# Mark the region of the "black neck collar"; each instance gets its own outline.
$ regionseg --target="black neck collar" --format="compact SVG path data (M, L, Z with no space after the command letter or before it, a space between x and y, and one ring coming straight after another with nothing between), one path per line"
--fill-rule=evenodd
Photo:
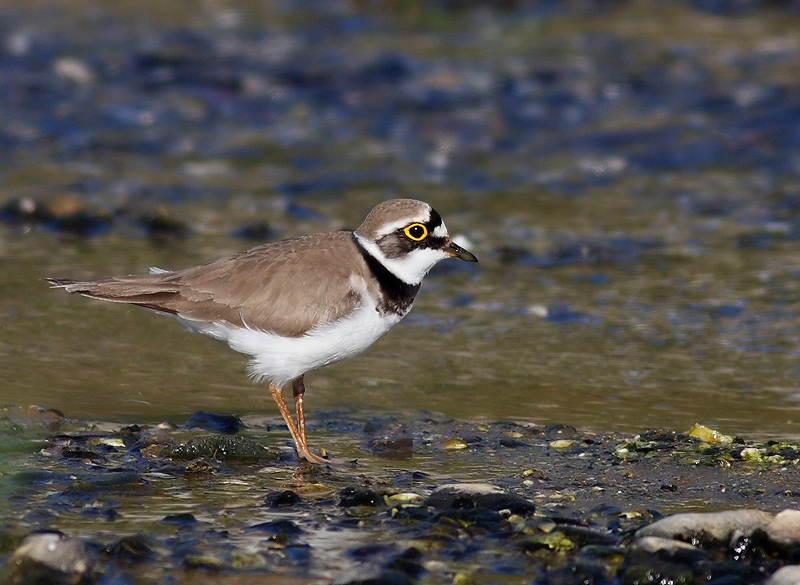
M378 303L378 310L383 314L392 313L403 316L409 311L421 284L412 285L405 282L390 271L362 245L358 238L353 233L353 238L356 246L371 272L379 284L382 296Z

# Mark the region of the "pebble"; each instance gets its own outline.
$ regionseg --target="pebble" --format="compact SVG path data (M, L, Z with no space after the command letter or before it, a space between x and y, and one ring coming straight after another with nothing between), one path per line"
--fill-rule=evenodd
M368 489L361 489L349 487L342 490L340 494L340 505L344 507L354 507L363 506L372 507L384 505L384 499L375 491Z
M451 439L446 441L443 445L444 449L449 450L462 450L468 448L468 444L464 441L460 439Z
M569 439L563 439L559 440L556 440L549 443L549 446L554 449L566 449L571 447L576 444L576 441Z
M757 530L765 530L774 517L766 512L753 509L744 509L706 513L684 513L666 517L640 529L635 535L639 538L652 536L670 539L675 539L692 542L731 545L741 537L749 537Z
M446 484L439 487L432 492L426 501L427 505L437 508L470 507L474 508L482 507L497 511L506 509L517 514L526 514L534 511L533 503L522 497L508 492L494 485L479 483L461 483L457 484Z
M25 585L37 583L80 583L86 580L96 560L92 550L81 540L69 537L59 532L36 533L27 537L14 552L8 564L4 584Z
M694 562L702 559L707 556L705 552L698 548L688 543L667 538L651 536L637 538L631 545L631 552L635 555L638 553L643 553L649 555L657 555L662 558L679 562Z
M49 583L116 582L120 571L134 576L141 562L160 571L167 554L176 571L299 571L313 579L331 549L346 555L348 566L359 565L358 571L343 582L419 582L421 574L436 572L435 580L470 583L477 575L519 577L533 583L716 583L762 583L784 563L795 563L800 535L800 510L787 509L776 515L758 510L679 514L654 521L657 511L613 498L635 482L648 487L646 502L662 501L664 487L676 480L674 468L661 470L702 443L685 435L652 431L625 442L633 453L657 453L658 469L620 465L612 456L622 437L586 433L561 425L521 432L522 427L493 423L492 428L469 427L461 422L406 422L410 436L459 437L473 449L459 453L460 458L499 457L508 474L492 483L445 481L440 474L392 470L391 481L378 481L347 469L298 469L291 459L279 466L231 465L215 458L258 443L243 436L218 434L228 424L237 429L241 421L224 417L197 417L216 429L186 440L187 430L173 426L80 427L45 409L5 409L0 414L30 424L48 439L35 460L54 469L15 474L11 481L19 499L31 490L38 515L25 517L25 529L0 535L8 550L20 543L32 524L62 526L74 516L84 527L91 518L104 522L120 517L127 526L135 515L125 513L161 486L184 486L204 493L232 490L231 494L187 507L155 507L159 528L111 544L71 542L92 561L94 551L106 551L85 575L52 571L43 579ZM700 490L746 477L751 489L762 485L776 494L770 501L758 501L768 510L780 510L794 494L774 491L773 485L797 486L796 469L767 467L754 477L752 463L734 459L733 470L716 466L704 471ZM209 448L206 456L179 463L163 459L158 453L144 457L144 445L157 446L166 455L177 446L187 457ZM28 559L5 584L34 582L44 569ZM537 435L547 438L513 450L496 450L495 445ZM572 441L592 462L549 446L554 441ZM452 560L472 557L482 573L474 573L466 560L461 578L453 575ZM729 494L710 490L706 506L722 509ZM767 453L789 453L795 445L753 445ZM772 585L794 582L788 569L773 576ZM371 436L386 436L388 425L369 430ZM42 501L41 494L51 493L54 485L66 488ZM275 482L264 477L278 472L287 479ZM598 477L604 464L603 480L586 483L585 477ZM414 542L414 547L401 551L399 542ZM543 568L530 578L533 561ZM26 557L21 545L14 562ZM49 535L57 545L66 536ZM679 494L688 484L681 479Z
M293 490L282 490L273 492L267 495L265 499L265 505L274 508L281 508L294 506L302 501L300 497Z
M696 423L687 433L690 436L699 439L704 442L714 445L726 445L732 443L733 437L723 434L718 431Z
M788 565L781 568L772 575L763 585L797 585L800 581L800 565Z
M96 76L90 67L84 62L74 58L68 57L62 57L55 60L53 64L53 70L58 76L71 81L77 85L86 87L95 84L97 80Z
M775 516L766 528L766 533L771 543L781 549L789 549L800 544L800 510L787 509L782 511Z

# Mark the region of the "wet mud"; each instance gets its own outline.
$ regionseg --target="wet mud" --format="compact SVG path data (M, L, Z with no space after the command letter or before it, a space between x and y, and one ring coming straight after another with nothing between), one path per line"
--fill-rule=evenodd
M4 500L0 543L6 583L34 583L40 577L58 583L251 582L416 583L534 582L547 583L759 582L800 559L800 535L788 515L800 496L800 444L773 442L763 444L698 428L688 434L655 429L636 435L584 432L565 425L540 426L507 422L468 423L422 415L404 420L359 419L342 414L313 422L315 431L326 429L341 441L336 465L315 466L298 460L288 444L286 429L263 420L225 433L191 424L101 425L66 419L54 411L32 407L3 409L4 469L18 469L0 476ZM217 416L203 412L192 418L207 427ZM218 417L229 431L232 417Z

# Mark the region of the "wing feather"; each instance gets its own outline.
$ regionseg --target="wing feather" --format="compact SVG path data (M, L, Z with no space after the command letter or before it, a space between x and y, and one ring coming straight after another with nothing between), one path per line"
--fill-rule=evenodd
M179 271L85 281L49 279L52 285L92 298L138 305L198 322L223 322L235 326L265 330L291 337L298 337L317 324L339 320L356 308L362 300L363 291L353 288L354 276L363 275L366 268L356 249L351 232L337 232L303 237L260 246L208 264Z

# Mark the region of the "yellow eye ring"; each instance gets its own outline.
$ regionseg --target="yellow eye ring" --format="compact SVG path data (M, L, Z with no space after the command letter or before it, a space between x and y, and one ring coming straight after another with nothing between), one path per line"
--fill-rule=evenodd
M427 237L428 233L428 229L422 224L418 223L414 223L404 228L404 232L407 237L413 241L417 242L421 241Z

